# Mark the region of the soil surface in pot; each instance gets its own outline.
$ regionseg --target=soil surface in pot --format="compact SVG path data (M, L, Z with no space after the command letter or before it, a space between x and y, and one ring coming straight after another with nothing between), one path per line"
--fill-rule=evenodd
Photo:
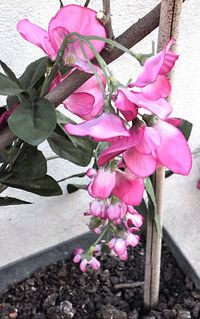
M78 266L69 261L64 261L40 270L34 273L32 277L14 286L0 298L0 319L7 319L14 318L21 319L66 319L70 318L79 319L149 319L168 318L188 319L192 318L196 319L200 319L200 291L196 290L192 282L183 273L179 267L165 244L163 244L160 301L158 307L147 315L142 314L143 287L141 283L144 279L144 251L143 244L139 244L136 248L129 251L129 259L126 263L114 258L106 257L102 264L101 270L95 273L91 271L83 274L80 270ZM138 287L131 286L137 283Z

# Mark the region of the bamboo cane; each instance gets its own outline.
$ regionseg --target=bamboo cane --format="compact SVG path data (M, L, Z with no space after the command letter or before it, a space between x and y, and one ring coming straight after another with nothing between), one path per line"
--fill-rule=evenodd
M159 237L156 231L155 224L152 218L148 218L147 225L146 253L145 268L144 296L144 308L148 310L155 307L158 303L159 297L160 275L161 254L161 250L162 238ZM160 19L157 52L161 51L164 47L170 38L173 38L175 42L174 41L173 49L175 49L176 43L178 37L179 25L181 15L181 11L183 2L182 0L163 0L161 3ZM156 176L154 186L157 208L157 212L159 216L161 227L163 224L163 193L164 187L165 171L164 167L159 167L156 172Z

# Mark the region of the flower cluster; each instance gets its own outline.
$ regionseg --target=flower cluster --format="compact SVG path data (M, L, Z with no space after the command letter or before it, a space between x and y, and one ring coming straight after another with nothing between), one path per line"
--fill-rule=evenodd
M26 19L19 22L17 29L25 39L39 47L54 61L65 38L69 39L63 55L64 63L70 67L70 73L76 69L95 74L68 98L63 103L68 110L80 117L83 121L79 124L67 123L64 128L68 134L78 136L87 136L96 142L106 146L99 154L96 150L96 158L94 166L86 172L91 181L88 186L88 193L93 199L86 214L92 217L88 227L100 236L95 244L85 251L81 248L77 249L74 256L74 263L80 263L81 270L85 272L88 265L95 270L99 269L100 264L96 257L105 251L117 256L122 260L127 260L127 246L137 246L139 239L138 232L143 223L143 216L138 213L134 206L140 206L144 193L144 179L154 173L159 166L163 166L177 174L188 175L191 168L191 154L186 140L178 128L180 120L169 117L172 111L172 107L167 99L171 91L171 87L167 75L173 67L179 56L170 50L174 40L171 40L161 52L150 58L145 62L141 72L135 81L126 86L118 82L111 73L92 65L90 60L104 48L105 42L94 39L90 36L106 37L106 32L103 25L97 20L95 11L75 5L69 5L62 8L50 22L48 32L33 24ZM63 75L58 73L50 89L51 90L70 74Z

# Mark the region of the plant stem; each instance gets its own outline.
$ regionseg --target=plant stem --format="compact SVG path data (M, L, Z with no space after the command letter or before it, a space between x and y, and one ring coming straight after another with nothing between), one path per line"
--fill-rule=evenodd
M110 225L108 224L104 229L93 245L94 247L98 244L108 231L110 229Z

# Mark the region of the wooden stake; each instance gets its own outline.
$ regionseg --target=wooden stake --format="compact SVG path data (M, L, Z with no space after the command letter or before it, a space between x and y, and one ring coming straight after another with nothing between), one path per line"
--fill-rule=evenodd
M157 234L154 221L150 218L148 218L147 225L146 251L145 270L144 293L144 307L147 311L153 308L158 304L159 298L160 275L161 253L161 248L162 240ZM160 20L157 52L161 51L165 46L171 37L175 40L173 47L174 50L178 36L179 24L181 13L182 6L183 2L182 0L162 0L161 5ZM161 227L163 224L163 193L165 174L165 169L161 166L156 172L156 176L155 180L154 187L156 197L157 211L160 219Z

